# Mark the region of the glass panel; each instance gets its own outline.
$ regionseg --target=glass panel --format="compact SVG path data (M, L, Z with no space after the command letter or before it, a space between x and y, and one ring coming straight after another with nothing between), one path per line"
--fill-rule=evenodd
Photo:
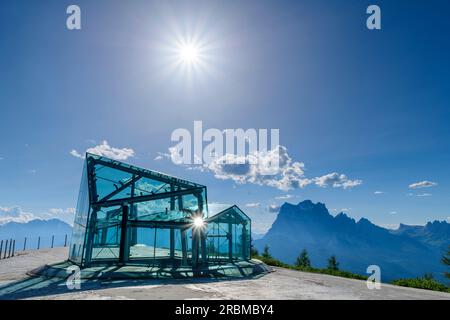
M175 205L171 206L171 201L171 198L161 199L156 200L137 203L134 204L134 215L129 218L133 220L148 221L167 221L180 220L184 218L186 214L178 210L178 206L177 201L174 201ZM175 210L170 210L171 207Z
M85 232L85 228L80 225L76 223L74 223L69 255L69 260L73 261L74 263L81 264L82 262L82 256L84 241Z
M82 264L82 258L86 226L89 210L88 178L86 164L85 164L83 168L78 199L74 224L69 253L69 259L74 262L78 264Z
M154 259L155 250L154 246L155 236L155 228L131 227L130 229L130 233L136 233L136 243L130 243L130 259Z
M95 169L96 187L98 198L100 200L106 196L110 195L111 193L115 191L132 178L132 174L101 165L95 165Z
M154 231L156 231L155 254L155 258L157 259L166 258L170 257L170 229L166 229L158 228Z
M93 234L92 257L92 261L101 260L113 260L118 261L120 252L121 225L122 217L122 208L119 206L108 208L103 208L96 213L96 220Z
M136 227L130 227L129 231L131 234L136 233L136 240L134 243L130 243L130 260L154 260L159 263L159 260L168 260L170 257L170 243L171 239L170 232L171 232L169 228ZM182 258L181 229L174 229L173 232L174 258Z
M169 192L171 190L169 184L160 181L154 180L144 177L138 180L135 184L135 190L134 195L137 196L147 195L152 193L156 194L157 193Z
M190 221L191 217L199 210L199 200L203 205L203 217L207 216L206 200L204 195L207 191L203 191L200 195L200 199L191 194L160 199L135 203L130 216L130 220L139 221ZM181 205L181 211L180 208L180 203Z

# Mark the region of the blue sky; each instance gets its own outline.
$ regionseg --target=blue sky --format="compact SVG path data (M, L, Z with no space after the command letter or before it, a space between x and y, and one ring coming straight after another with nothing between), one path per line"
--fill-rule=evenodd
M450 128L450 82L449 1L135 1L128 3L121 1L2 1L0 5L0 210L2 215L70 216L76 203L82 160L69 154L74 149L81 153L106 141L111 148L132 149L134 154L126 162L207 184L209 202L240 205L253 219L258 231L267 228L275 215L266 208L284 202L276 197L291 195L291 203L307 199L324 202L333 214L345 208L353 218L366 217L377 224L391 226L399 223L422 224L435 219L444 220L450 218ZM304 163L306 177L318 177L335 172L363 181L360 185L346 189L311 185L286 192L273 187L217 179L212 172L189 170L166 159L154 160L157 155L174 145L169 136L177 128L193 129L193 120L202 120L205 128L280 128L280 145L286 146L291 160ZM207 49L204 67L191 71L168 67L176 40L191 35L198 37ZM366 28L366 7L378 3L382 13L382 30L371 31ZM82 30L66 29L66 7L74 2L81 7ZM422 181L435 182L433 187L412 189L407 186Z

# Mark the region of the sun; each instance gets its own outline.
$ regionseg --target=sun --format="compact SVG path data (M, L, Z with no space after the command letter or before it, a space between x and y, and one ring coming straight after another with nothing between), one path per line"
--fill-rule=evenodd
M179 58L183 63L187 64L191 64L198 63L200 58L200 51L198 47L193 44L186 44L179 47Z
M178 83L185 83L191 88L194 83L199 84L203 84L212 77L216 78L220 60L218 57L218 49L222 47L219 41L210 33L204 32L200 30L191 32L178 30L180 28L174 28L176 29L167 33L162 33L163 36L157 46L158 54L153 55L161 62L161 74L173 80Z

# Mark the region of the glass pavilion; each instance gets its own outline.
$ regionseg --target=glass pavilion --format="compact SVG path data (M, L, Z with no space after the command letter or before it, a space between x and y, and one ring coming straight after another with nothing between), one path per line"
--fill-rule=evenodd
M250 259L251 229L251 220L237 206L233 206L211 217L208 217L207 190L205 186L157 172L132 166L115 160L87 153L84 165L69 255L69 260L82 267L110 264L124 265L129 264L169 267L187 266L193 268Z

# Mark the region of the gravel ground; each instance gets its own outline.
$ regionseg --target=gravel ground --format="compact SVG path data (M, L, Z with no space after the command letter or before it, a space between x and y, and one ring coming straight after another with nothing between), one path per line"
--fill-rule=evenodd
M269 299L445 299L450 300L450 294L395 286L385 284L378 290L368 290L364 281L276 268L270 273L258 278L230 280L198 279L180 280L130 280L100 281L86 280L82 282L80 290L69 290L64 280L39 277L27 277L26 272L42 265L54 263L64 260L67 256L67 248L58 248L45 250L24 252L13 258L0 261L0 299L153 299L246 299L250 300Z

